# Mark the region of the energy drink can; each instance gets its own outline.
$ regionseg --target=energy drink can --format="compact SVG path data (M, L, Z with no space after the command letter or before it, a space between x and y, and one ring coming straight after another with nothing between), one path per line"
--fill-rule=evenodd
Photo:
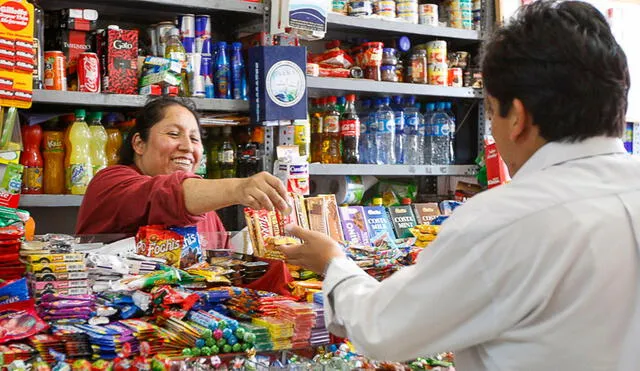
M177 17L177 21L178 27L180 31L181 39L186 53L191 53L195 52L195 14L182 14Z

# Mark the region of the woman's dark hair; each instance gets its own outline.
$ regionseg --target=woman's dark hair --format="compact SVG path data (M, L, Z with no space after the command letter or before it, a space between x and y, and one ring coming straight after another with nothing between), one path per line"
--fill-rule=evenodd
M191 100L183 98L163 96L163 97L151 99L145 105L138 113L136 117L136 123L129 133L120 151L120 157L119 164L124 165L130 165L134 163L134 153L132 142L133 136L138 133L143 141L147 142L149 135L150 129L157 123L163 119L167 108L173 106L180 106L189 110L193 115L200 127L200 118L198 113L196 112L195 105Z
M515 98L519 99L532 116L534 124L539 127L541 136L548 141L577 141L596 136L622 137L625 126L625 119L630 78L625 53L616 41L604 16L593 6L580 1L569 1L541 0L524 7L508 25L496 31L483 48L482 74L486 91L500 102L499 114L503 117L507 115Z

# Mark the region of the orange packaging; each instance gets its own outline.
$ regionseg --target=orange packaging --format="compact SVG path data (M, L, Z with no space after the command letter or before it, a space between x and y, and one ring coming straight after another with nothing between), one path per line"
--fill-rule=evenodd
M485 148L485 162L487 170L487 181L489 189L504 184L510 180L507 167L499 153L493 137L489 136L484 138Z
M449 68L448 71L448 85L454 87L462 87L463 85L463 72L462 68L456 67L454 68Z
M140 227L136 236L136 253L140 255L165 259L168 266L180 267L180 262L182 249L184 242L184 237L180 234L166 229L162 226L154 225Z
M44 163L43 188L45 194L61 194L65 193L65 175L64 159L65 155L64 146L64 133L61 131L45 131L43 134L43 153Z
M45 72L44 74L45 78L44 85L46 90L57 90L66 91L67 89L66 62L64 53L61 51L45 51L44 55L45 65Z

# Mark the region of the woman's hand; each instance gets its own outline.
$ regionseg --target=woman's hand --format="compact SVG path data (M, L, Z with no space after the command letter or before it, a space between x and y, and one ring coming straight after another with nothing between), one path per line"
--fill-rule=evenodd
M240 179L239 186L234 190L236 203L244 205L254 209L261 209L274 210L274 208L286 214L290 213L291 209L287 202L287 192L281 180L266 172L262 172L248 178Z
M300 266L320 274L324 274L329 264L333 258L344 257L345 255L341 247L332 239L327 235L317 232L308 230L292 225L285 226L286 233L292 236L297 237L304 241L302 245L295 245L281 246L277 248L286 256L288 263Z

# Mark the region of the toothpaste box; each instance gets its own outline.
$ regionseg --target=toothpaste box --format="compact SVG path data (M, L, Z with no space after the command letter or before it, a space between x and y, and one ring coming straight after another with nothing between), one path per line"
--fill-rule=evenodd
M364 207L365 218L367 225L367 229L371 240L378 239L379 236L386 232L391 240L395 239L395 234L385 208L382 206L371 206L369 207Z
M360 206L347 206L345 207L340 207L339 210L345 240L354 245L361 246L370 246L370 241L365 218L364 209Z

